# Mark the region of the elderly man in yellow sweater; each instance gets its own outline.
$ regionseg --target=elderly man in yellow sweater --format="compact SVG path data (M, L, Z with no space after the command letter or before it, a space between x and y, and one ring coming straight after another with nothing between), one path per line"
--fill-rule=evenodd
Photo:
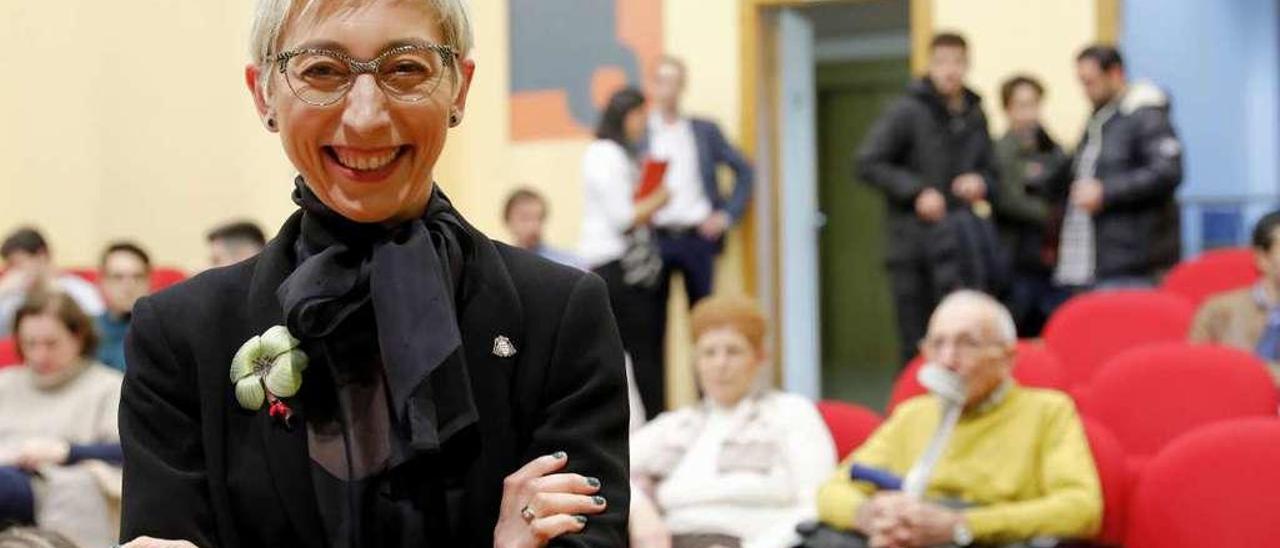
M1016 331L1008 310L991 297L972 291L959 291L944 299L932 316L920 350L928 361L957 375L964 383L967 396L962 414L929 479L923 501L894 490L878 490L870 483L850 479L853 464L903 478L923 453L941 422L943 406L937 395L922 395L901 404L881 428L824 484L819 493L819 518L829 527L857 533L859 541L878 548L1016 544L1043 537L1084 539L1094 536L1100 527L1102 504L1099 480L1081 422L1070 398L1057 391L1019 387L1011 376L1015 353Z

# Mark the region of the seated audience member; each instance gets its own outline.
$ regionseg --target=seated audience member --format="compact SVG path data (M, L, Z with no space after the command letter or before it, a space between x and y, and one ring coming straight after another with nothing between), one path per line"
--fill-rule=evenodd
M125 370L124 339L128 329L134 304L140 298L150 293L150 280L152 268L149 256L140 246L130 242L116 242L107 247L100 262L100 285L105 299L107 311L96 318L97 327L102 338L98 350L98 361L120 371Z
M959 291L945 298L933 314L920 349L928 361L962 380L967 399L959 420L926 484L923 502L895 489L890 481L879 491L869 482L850 480L854 464L902 479L922 455L939 427L943 405L937 396L930 394L914 398L898 406L890 418L859 448L821 488L818 500L820 518L826 526L852 532L843 546L876 546L997 545L1024 542L1037 537L1088 538L1100 527L1102 504L1099 481L1083 428L1072 401L1060 392L1019 387L1011 376L1016 344L1015 326L1008 310L990 297L973 291Z
M24 366L0 370L0 523L32 524L62 533L83 546L106 546L116 541L122 455L117 428L117 415L122 379L121 373L93 361L97 338L91 319L66 294L55 292L35 293L19 308L15 321L15 333Z
M805 398L767 389L767 355L764 349L765 319L755 302L741 297L712 296L695 305L691 318L697 379L705 398L696 405L661 414L631 437L632 482L640 488L634 500L651 499L663 516L661 522L652 519L633 522L632 539L653 539L653 528L666 528L675 548L720 546L789 547L797 541L795 525L816 516L814 501L819 486L835 465L833 441L815 406Z
M249 221L239 221L220 226L207 233L207 239L210 250L210 262L215 268L234 264L249 258L257 254L265 247L266 241L265 232L256 224Z
M549 212L547 203L543 196L530 188L519 188L509 195L504 205L504 223L512 238L512 245L535 253L547 259L569 266L585 270L585 265L580 259L568 252L545 245L543 238L544 226Z
M1280 211L1267 214L1256 223L1252 235L1252 243L1257 267L1262 274L1261 279L1251 287L1230 291L1214 296L1202 305L1195 316L1190 335L1191 342L1212 343L1238 348L1255 354L1267 362L1277 383L1280 384L1280 245L1275 245L1280 232Z
M87 314L94 316L101 314L105 308L97 289L92 283L72 274L59 274L53 263L51 251L44 237L36 229L25 227L17 230L8 236L0 246L0 258L3 258L5 270L0 279L0 336L9 336L14 314L29 294L34 292L58 290L70 295Z

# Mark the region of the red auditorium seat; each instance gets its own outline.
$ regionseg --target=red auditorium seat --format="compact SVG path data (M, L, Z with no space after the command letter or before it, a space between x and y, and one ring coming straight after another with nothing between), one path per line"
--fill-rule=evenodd
M877 413L858 405L834 400L822 400L817 403L817 407L833 437L835 443L837 460L842 460L858 447L880 426L882 419Z
M1102 526L1097 539L1109 545L1120 545L1124 539L1127 511L1134 482L1123 449L1113 433L1097 420L1082 416L1083 427L1088 440L1098 473L1104 502Z
M188 276L181 270L173 268L158 267L152 270L151 279L151 287L152 291L158 291L185 280Z
M1280 502L1280 420L1273 417L1230 421L1207 426L1176 441L1152 460L1139 482L1134 496L1125 546L1131 548L1272 547L1280 544L1280 521L1277 517Z
M1069 387L1075 387L1087 383L1107 360L1127 350L1149 343L1186 340L1195 309L1182 298L1156 291L1127 290L1097 292L1080 295L1068 301L1049 320L1044 331L1044 342L1047 348L1060 359Z
M1232 248L1207 251L1195 259L1178 264L1171 270L1161 286L1161 290L1183 297L1195 307L1199 307L1205 300L1214 294L1251 285L1260 277L1256 267L1253 250L1249 248Z
M1100 421L1114 433L1131 460L1141 460L1154 455L1176 438L1201 426L1225 420L1254 416L1276 416L1277 394L1271 375L1262 361L1248 353L1225 347L1179 343L1163 343L1130 350L1111 360L1090 384L1078 403L1086 415Z
M1065 374L1058 359L1042 345L1031 341L1022 340L1017 343L1017 353L1013 375L1020 384L1026 386L1064 390L1067 386ZM912 397L923 394L927 391L920 385L916 377L919 369L923 364L923 357L917 356L899 376L893 387L887 408L889 413L900 403Z
M0 368L20 364L22 360L18 357L16 343L14 339L10 337L0 339Z

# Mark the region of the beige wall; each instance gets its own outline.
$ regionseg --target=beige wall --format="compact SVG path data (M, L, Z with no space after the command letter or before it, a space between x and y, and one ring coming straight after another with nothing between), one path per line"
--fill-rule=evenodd
M984 105L990 118L992 135L999 137L1007 126L1000 103L999 85L1013 73L1024 72L1040 78L1046 87L1045 120L1050 131L1065 147L1074 147L1081 133L1089 108L1075 77L1074 56L1096 37L1096 2L1080 0L933 0L933 25L936 30L957 30L964 34L971 47L971 83L984 98Z
M0 9L0 63L10 75L0 92L0 231L25 222L44 228L62 264L91 265L105 241L132 236L147 246L161 263L197 268L206 262L202 235L210 226L234 215L253 218L274 228L289 210L290 171L276 141L260 127L242 83L249 1L183 2L143 0L128 2L6 2Z

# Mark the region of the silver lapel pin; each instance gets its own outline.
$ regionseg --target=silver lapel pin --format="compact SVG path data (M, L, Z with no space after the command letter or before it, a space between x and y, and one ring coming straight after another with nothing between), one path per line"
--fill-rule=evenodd
M514 345L508 337L499 334L494 340L493 350L492 353L496 356L502 358L509 358L515 355L517 351Z

